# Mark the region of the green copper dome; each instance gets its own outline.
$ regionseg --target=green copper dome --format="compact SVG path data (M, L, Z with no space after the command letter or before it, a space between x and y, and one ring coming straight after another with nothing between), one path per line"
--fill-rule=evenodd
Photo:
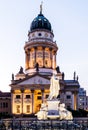
M33 31L37 29L45 29L51 31L51 25L48 19L45 17L44 16L41 12L32 22L31 24L30 31Z

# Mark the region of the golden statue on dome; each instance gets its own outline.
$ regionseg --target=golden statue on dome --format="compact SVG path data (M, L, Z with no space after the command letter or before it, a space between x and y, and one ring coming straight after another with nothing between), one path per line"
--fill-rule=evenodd
M42 10L43 0L40 5L40 14L42 14Z

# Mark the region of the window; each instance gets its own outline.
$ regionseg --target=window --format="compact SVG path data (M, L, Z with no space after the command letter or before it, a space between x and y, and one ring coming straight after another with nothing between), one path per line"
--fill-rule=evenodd
M82 104L84 107L84 102Z
M8 103L6 101L6 108L8 108Z
M8 103L6 102L1 102L0 104L0 108L8 108Z
M20 95L16 95L16 99L20 99Z
M41 33L39 33L38 36L41 36Z
M27 105L26 108L26 112L29 113L30 113L30 105Z
M37 58L42 58L43 56L43 52L41 51L37 51Z
M29 99L30 97L30 95L26 95L26 98Z
M3 108L5 108L5 102L3 102Z
M47 99L49 95L46 95L46 99Z
M0 104L0 108L2 108L2 101Z
M71 99L71 95L67 95L66 99L67 97L67 99Z
M40 100L43 98L40 96L38 96L37 99Z
M20 105L17 105L16 109L18 114L19 112L20 114Z
M40 18L38 22L38 27L41 28L42 26L42 20Z
M47 28L47 22L45 20L44 25L44 27Z
M38 92L38 94L41 94L41 92Z
M49 64L48 63L46 59L45 61L45 65Z

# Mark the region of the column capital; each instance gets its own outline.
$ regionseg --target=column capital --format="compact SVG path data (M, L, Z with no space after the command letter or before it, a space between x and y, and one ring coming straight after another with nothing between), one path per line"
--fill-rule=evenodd
M41 92L44 92L44 89L41 89Z
M38 47L34 47L35 51L37 48Z
M24 93L24 88L22 88L20 89L21 93Z
M34 89L31 89L31 92L34 93Z
M44 51L46 47L42 47L43 49Z
M27 54L28 55L30 51L30 49L29 48L25 50L25 54Z
M50 48L48 49L51 51L54 49Z
M72 91L72 95L73 94L77 95L78 92L76 91Z
M11 89L11 93L14 93L14 90Z
M53 51L54 56L56 53L56 51Z

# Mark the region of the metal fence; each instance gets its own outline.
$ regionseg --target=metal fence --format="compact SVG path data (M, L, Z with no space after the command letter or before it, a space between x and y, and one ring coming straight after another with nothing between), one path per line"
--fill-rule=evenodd
M57 120L42 120L32 119L28 118L28 119L23 118L19 119L18 118L16 119L4 119L0 120L0 130L88 130L88 119L82 120L84 119L76 119L72 121L62 120L63 121Z

